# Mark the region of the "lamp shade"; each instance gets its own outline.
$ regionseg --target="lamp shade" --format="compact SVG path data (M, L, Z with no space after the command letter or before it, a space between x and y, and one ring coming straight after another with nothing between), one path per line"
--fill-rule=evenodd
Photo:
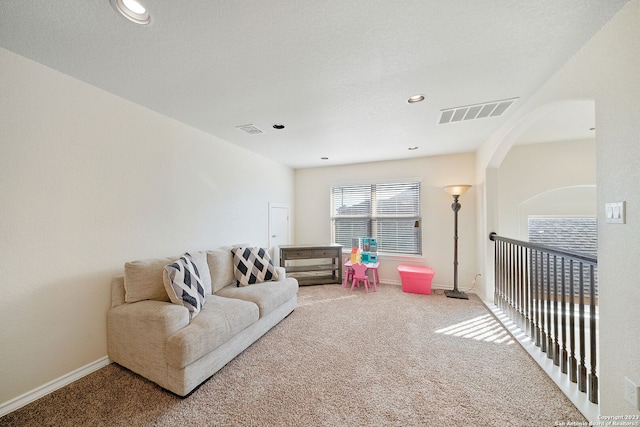
M463 194L470 188L471 188L471 185L451 185L449 186L443 187L443 190L453 196L459 196Z

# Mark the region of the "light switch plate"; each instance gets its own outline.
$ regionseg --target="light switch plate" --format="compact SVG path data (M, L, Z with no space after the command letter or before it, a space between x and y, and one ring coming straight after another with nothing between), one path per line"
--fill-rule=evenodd
M605 210L606 222L609 223L625 224L626 218L626 202L611 202L605 204Z

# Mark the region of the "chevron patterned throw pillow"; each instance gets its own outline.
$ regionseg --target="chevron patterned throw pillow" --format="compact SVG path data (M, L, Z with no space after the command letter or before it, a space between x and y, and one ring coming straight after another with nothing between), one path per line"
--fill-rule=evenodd
M180 259L171 264L166 265L163 273L164 285L168 295L172 303L184 306L189 310L191 320L201 311L205 301L205 292L202 281L194 260L189 253L185 253Z
M238 286L244 286L279 279L278 275L269 255L267 250L263 248L238 247L231 250L233 254L234 275L238 282Z

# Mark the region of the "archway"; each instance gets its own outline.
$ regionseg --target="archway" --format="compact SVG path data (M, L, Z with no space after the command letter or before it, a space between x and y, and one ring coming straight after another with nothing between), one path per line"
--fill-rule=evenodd
M595 138L595 101L591 99L573 99L571 100L563 100L551 103L538 107L526 115L513 126L502 139L493 153L488 163L487 168L499 168L506 155L514 145L521 144L542 143L563 140L573 140Z
M505 170L500 168L513 147L527 147L534 153L554 145L551 141L583 140L590 137L595 148L595 132L591 128L595 127L595 101L591 99L566 99L542 105L525 114L510 127L494 135L493 141L487 141L494 146L485 160L481 203L480 210L485 214L481 226L482 238L479 242L479 250L484 264L481 268L485 275L482 290L484 299L491 301L493 297L493 258L494 244L487 238L490 232L496 232L500 235L522 240L522 225L519 211L521 203L537 195L559 188L586 185L595 185L595 164L593 181L580 181L579 177L563 182L556 180L542 168L532 169L535 173L543 171L542 179L548 181L535 181L533 185L522 186L518 181L507 179L505 185ZM525 155L522 166L513 168L514 176L531 173L532 164ZM571 162L570 156L566 162ZM553 171L558 172L557 166Z

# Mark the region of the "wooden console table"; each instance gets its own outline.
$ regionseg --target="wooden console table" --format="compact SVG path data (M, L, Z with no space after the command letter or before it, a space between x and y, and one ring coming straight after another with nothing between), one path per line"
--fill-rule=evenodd
M296 278L300 285L335 283L342 283L343 262L341 260L341 253L342 245L336 244L328 245L284 245L280 246L280 266L285 268L288 274ZM303 261L294 265L287 265L287 261L314 260L317 259L330 259L330 262L320 263L309 263Z

